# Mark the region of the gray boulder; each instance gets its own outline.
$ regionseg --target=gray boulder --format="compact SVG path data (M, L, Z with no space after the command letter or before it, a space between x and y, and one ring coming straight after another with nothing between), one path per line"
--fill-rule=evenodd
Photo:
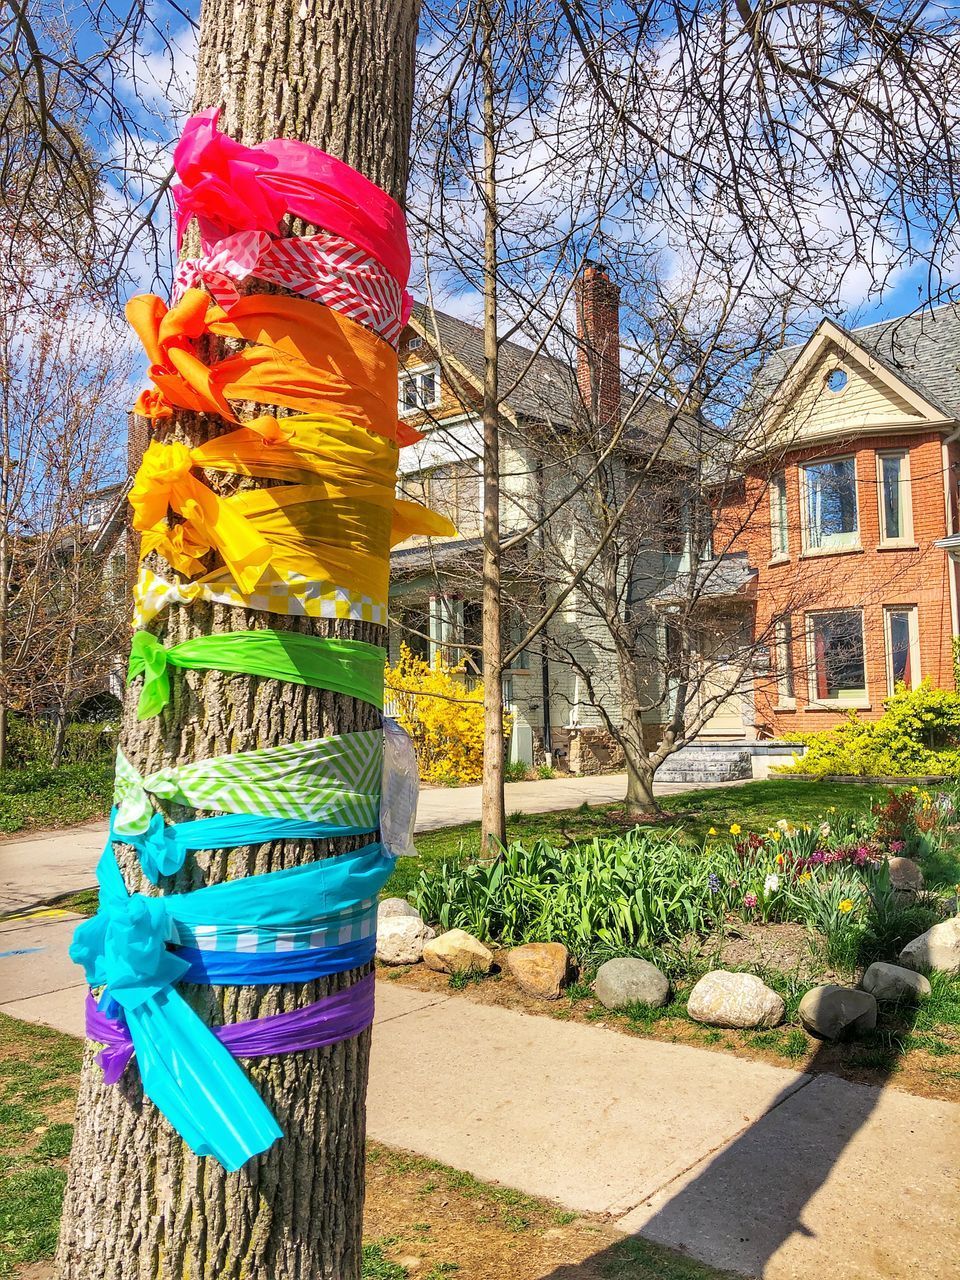
M907 897L914 896L922 891L924 886L924 878L920 866L913 860L905 857L891 856L888 860L888 864L891 886L896 893Z
M827 984L812 989L801 1000L798 1011L800 1021L806 1030L822 1039L835 1040L845 1033L860 1034L874 1029L877 1021L877 1000L873 995L865 991L842 987L834 984Z
M435 937L435 931L418 916L394 915L378 921L376 956L385 965L408 965L420 962L425 944Z
M917 971L926 970L938 971L951 975L960 974L960 917L955 916L934 926L905 946L899 957L901 965Z
M704 975L696 984L690 994L687 1007L688 1014L695 1021L718 1027L741 1028L772 1027L782 1022L786 1008L781 996L765 985L757 975L719 970Z
M378 906L378 921L394 917L405 917L421 919L420 912L405 899L397 897L391 897L381 901Z
M931 985L926 977L912 970L896 965L880 962L871 964L864 975L861 987L878 1001L916 1000L931 995Z
M595 995L606 1008L617 1009L636 1003L657 1007L665 1005L669 999L670 983L666 976L654 965L643 959L630 957L622 957L606 961L598 970L594 986Z

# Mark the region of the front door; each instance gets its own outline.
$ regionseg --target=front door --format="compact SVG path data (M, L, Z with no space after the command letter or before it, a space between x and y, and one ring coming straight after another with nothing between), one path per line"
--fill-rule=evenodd
M700 677L699 692L701 704L708 702L715 703L715 708L701 730L702 737L745 737L743 697L742 655L744 640L742 618L734 614L717 614L706 622L700 630L699 643L700 657Z

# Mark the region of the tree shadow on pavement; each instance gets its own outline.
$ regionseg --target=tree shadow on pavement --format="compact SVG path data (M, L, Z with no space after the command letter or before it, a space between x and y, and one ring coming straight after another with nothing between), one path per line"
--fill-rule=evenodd
M829 1048L822 1044L804 1066L804 1077L783 1090L762 1116L716 1154L698 1173L681 1175L622 1220L623 1229L682 1253L648 1264L638 1243L634 1263L628 1238L579 1264L560 1265L541 1280L678 1280L706 1280L730 1272L754 1278L764 1278L770 1260L789 1241L800 1235L814 1244L817 1236L816 1214L804 1212L827 1181L843 1153L874 1112L902 1049L885 1054L886 1070L872 1073L880 1087L853 1084L825 1071ZM788 1275L819 1280L838 1274L861 1277L860 1271L837 1271L834 1263L843 1238L854 1249L857 1245L859 1185L848 1186L842 1208L831 1210L831 1218L841 1214L846 1226L834 1220L832 1240L804 1251L809 1263ZM901 1276L892 1257L881 1271L864 1270L862 1276ZM703 1096L703 1107L710 1108L710 1095Z

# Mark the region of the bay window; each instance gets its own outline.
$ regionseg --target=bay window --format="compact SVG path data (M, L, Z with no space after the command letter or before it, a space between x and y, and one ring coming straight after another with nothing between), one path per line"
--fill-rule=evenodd
M884 626L888 692L893 695L897 685L902 684L908 689L914 689L920 681L919 658L919 637L916 606L891 606L884 609Z
M787 486L785 472L780 472L772 478L770 492L771 526L771 551L773 559L786 557L789 552Z
M912 510L909 465L909 455L907 450L877 454L880 519L880 535L882 544L909 544L913 541Z

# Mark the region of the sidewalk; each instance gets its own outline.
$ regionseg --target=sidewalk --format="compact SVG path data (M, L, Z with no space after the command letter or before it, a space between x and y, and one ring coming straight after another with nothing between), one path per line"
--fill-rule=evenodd
M722 1269L773 1280L954 1280L960 1248L960 1197L955 1166L960 1144L960 1106L783 1069L701 1049L629 1037L601 1026L570 1023L472 1002L468 997L416 992L379 980L367 1111L370 1137L582 1212L610 1215L623 1233L639 1233ZM0 1011L80 1035L84 987L65 952L75 921L56 911L22 926L0 925Z
M0 842L0 916L50 902L66 894L95 886L94 869L106 839L107 823L97 822L62 831L42 832ZM626 783L625 774L590 777L574 777L506 784L506 812L540 813L578 807L585 802L596 806L622 799ZM480 820L481 789L479 785L459 788L432 787L421 790L416 830L421 832ZM688 784L666 783L655 786L658 794L672 794L691 789Z

